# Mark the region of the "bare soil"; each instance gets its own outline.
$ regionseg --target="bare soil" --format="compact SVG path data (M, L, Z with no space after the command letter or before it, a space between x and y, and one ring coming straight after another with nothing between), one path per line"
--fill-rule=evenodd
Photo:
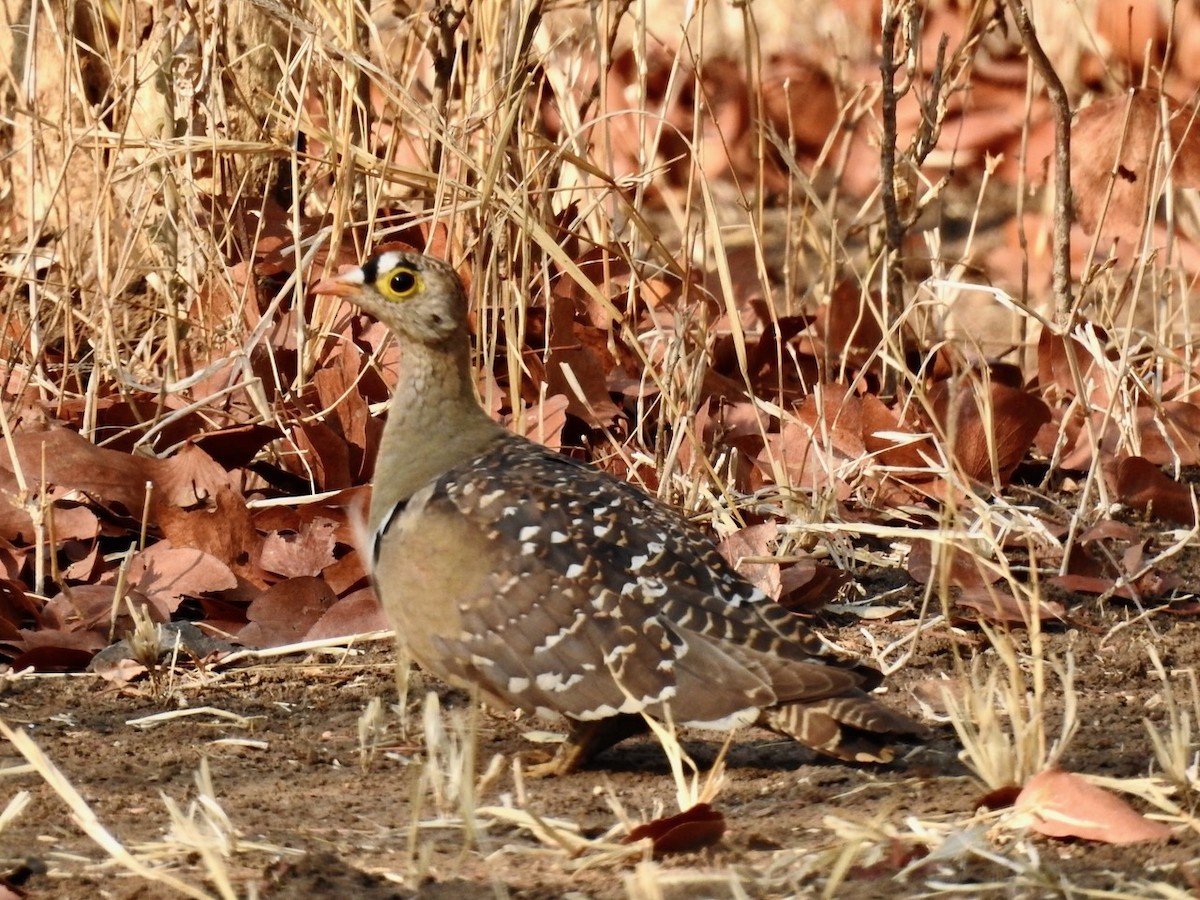
M786 896L820 891L848 842L831 830L829 817L877 827L881 847L855 857L836 895L853 897L916 896L938 884L988 895L1006 894L1011 870L969 853L916 863L902 880L896 874L924 851L886 834L911 822L968 822L985 789L958 763L958 745L950 726L936 726L931 740L888 767L857 767L820 760L801 747L756 730L738 734L730 749L728 779L715 804L726 818L727 832L718 846L647 863L602 861L574 872L566 855L515 827L491 824L469 843L454 816L417 783L423 769L419 701L428 686L415 677L408 736L402 735L390 647L380 642L357 650L177 675L176 683L117 691L95 676L39 676L10 681L0 700L0 717L32 736L125 847L170 842L165 796L183 808L196 796L195 773L207 758L216 797L238 839L228 865L239 895L281 898L733 896L733 882L748 896ZM1196 667L1200 653L1196 620L1163 614L1112 628L1137 616L1131 607L1093 605L1047 635L1051 655L1075 654L1081 730L1062 762L1069 770L1118 777L1145 775L1153 759L1142 718L1162 723L1161 685L1149 666L1146 645L1152 640L1169 671ZM174 895L168 887L135 877L114 864L74 825L64 804L38 774L4 776L4 798L27 789L33 801L0 838L0 871L15 896L33 898L145 898ZM568 777L524 784L524 807L538 815L575 822L586 836L599 837L619 822L607 798L611 793L635 821L675 811L675 789L665 757L653 738L632 740L604 754L591 769ZM1101 890L1149 880L1196 890L1198 844L1193 831L1160 845L1107 846L1028 837L1054 894L1054 883ZM979 632L969 628L928 633L914 661L890 679L889 700L918 714L912 688L954 667L954 649L980 640ZM540 726L486 711L477 717L479 771L495 753L510 759L532 748L521 732ZM369 766L360 757L359 719L374 696L384 699L388 733ZM207 706L234 713L244 720L223 720L212 714L176 718L146 729L129 721L171 709ZM515 802L512 768L507 766L475 802L481 806ZM216 895L198 854L178 854L177 875ZM688 735L683 745L702 768L713 763L720 745ZM913 621L871 622L867 628L880 645L902 636ZM864 648L861 624L843 621L824 630L859 650ZM11 743L0 744L0 768L22 763ZM441 689L445 706L470 706L465 696ZM218 743L225 738L261 743Z

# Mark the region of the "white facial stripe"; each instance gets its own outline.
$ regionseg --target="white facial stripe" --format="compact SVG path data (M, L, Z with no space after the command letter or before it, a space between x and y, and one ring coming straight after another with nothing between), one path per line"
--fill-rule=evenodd
M392 250L379 255L377 261L376 270L379 275L388 272L396 266L401 260L402 254L398 251Z

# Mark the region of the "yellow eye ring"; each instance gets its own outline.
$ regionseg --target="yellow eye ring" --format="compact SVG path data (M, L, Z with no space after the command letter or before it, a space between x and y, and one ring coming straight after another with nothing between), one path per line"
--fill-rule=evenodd
M422 285L418 275L412 268L401 266L392 270L387 277L386 285L388 293L398 299L405 299L418 291Z

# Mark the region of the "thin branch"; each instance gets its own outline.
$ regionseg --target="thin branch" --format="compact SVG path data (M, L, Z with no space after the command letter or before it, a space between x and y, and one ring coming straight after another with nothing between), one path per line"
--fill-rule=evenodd
M1070 231L1073 214L1073 202L1070 174L1070 136L1071 108L1065 87L1037 38L1026 7L1020 0L1007 0L1012 12L1025 49L1038 73L1045 83L1055 123L1055 199L1053 245L1053 286L1057 323L1065 327L1073 305L1070 246Z

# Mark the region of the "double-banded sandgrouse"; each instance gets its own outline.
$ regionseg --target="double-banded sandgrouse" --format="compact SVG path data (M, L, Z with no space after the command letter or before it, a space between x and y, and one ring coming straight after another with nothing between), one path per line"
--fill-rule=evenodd
M391 329L402 346L399 380L377 458L369 522L375 587L403 645L425 670L457 687L476 686L488 702L568 721L569 738L542 774L570 772L597 752L642 729L645 714L689 726L721 730L758 723L839 759L888 762L890 736L919 736L922 727L867 695L882 679L876 670L833 655L814 632L736 573L707 536L668 507L627 483L509 432L490 418L477 402L469 357L468 302L461 280L447 263L419 254L391 250L316 286L316 292L344 296Z

